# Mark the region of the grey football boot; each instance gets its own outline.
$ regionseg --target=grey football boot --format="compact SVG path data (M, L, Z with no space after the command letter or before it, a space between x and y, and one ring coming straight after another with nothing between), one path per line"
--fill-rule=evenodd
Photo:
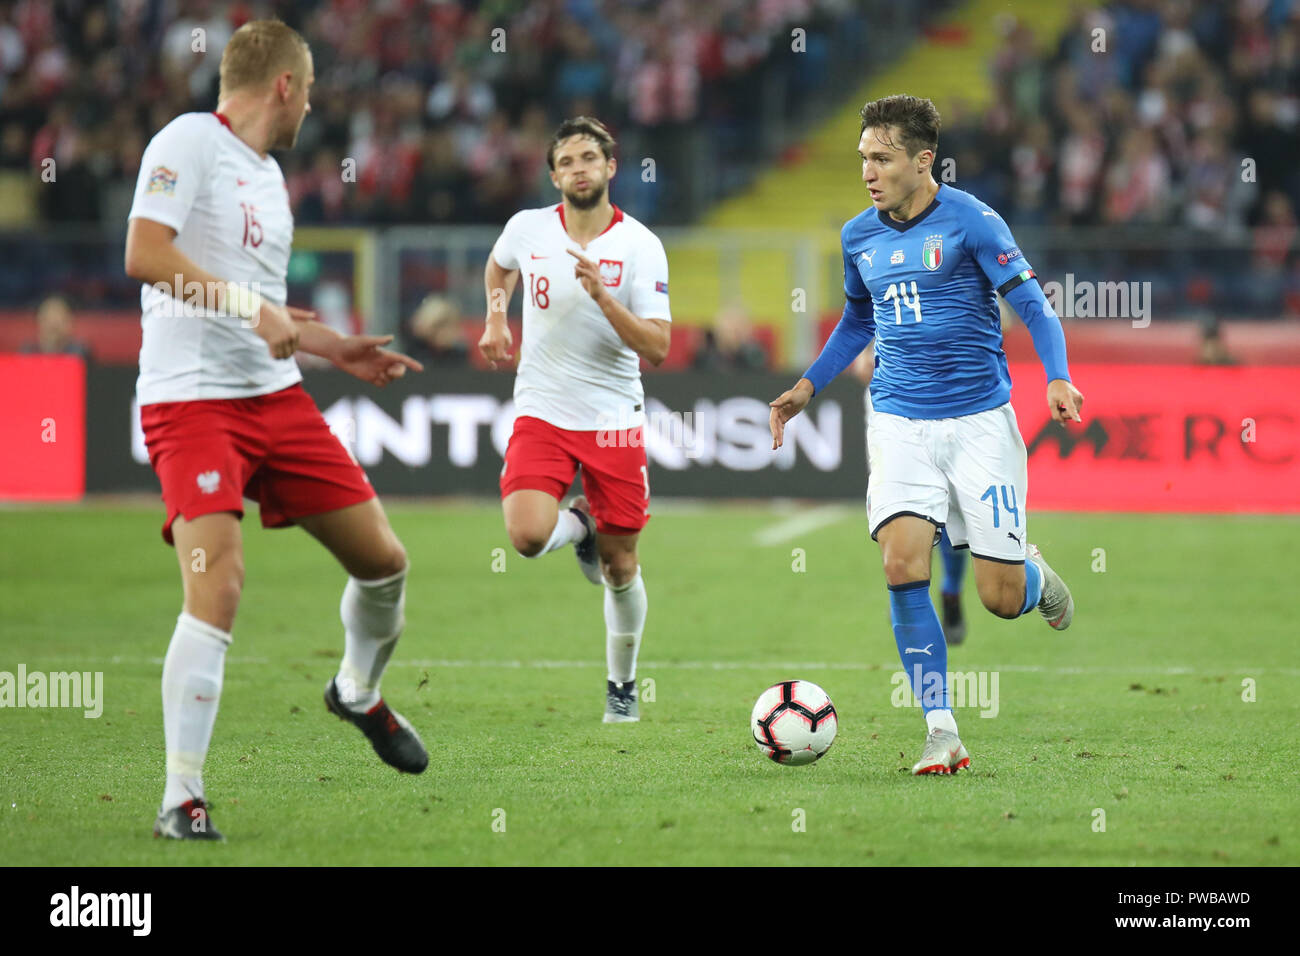
M1045 562L1038 547L1030 543L1027 547L1027 556L1039 569L1042 575L1042 592L1037 608L1042 616L1053 629L1063 631L1070 626L1074 611L1074 604L1070 590L1058 574Z
M600 558L597 547L597 534L595 521L591 515L587 499L583 496L578 496L572 502L569 510L577 516L587 530L586 536L574 545L575 556L583 574L592 584L601 585L605 584L600 564Z
M607 679L607 691L606 706L603 722L608 723L639 722L639 717L636 681L630 681L620 684Z

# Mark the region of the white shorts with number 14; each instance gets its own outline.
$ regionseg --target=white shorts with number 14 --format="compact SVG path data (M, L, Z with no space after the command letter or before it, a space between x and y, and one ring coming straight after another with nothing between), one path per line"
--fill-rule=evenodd
M930 420L906 418L872 409L867 432L869 471L867 506L872 538L888 520L903 515L919 516L947 529L954 547L968 547L976 557L1009 563L1024 563L1026 552L1027 453L1010 403L987 411L961 417Z

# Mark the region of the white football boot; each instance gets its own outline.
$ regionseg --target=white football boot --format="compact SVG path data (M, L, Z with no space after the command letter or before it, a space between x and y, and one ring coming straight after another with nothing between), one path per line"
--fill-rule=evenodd
M935 774L953 774L970 766L970 757L956 733L936 728L929 732L921 758L912 768L912 775Z

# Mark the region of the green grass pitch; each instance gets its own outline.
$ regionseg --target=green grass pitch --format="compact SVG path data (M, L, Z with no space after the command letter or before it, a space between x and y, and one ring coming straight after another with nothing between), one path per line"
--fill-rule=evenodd
M638 725L603 725L604 637L600 597L565 552L529 562L510 551L495 504L390 505L389 513L412 558L405 634L384 683L385 697L417 726L432 756L424 776L401 776L380 763L357 731L325 712L320 695L343 646L337 610L344 577L321 548L298 530L267 532L245 520L247 581L204 782L225 845L176 844L149 837L164 774L159 672L181 598L174 554L158 538L161 507L114 506L0 511L0 671L103 671L104 712L97 720L70 709L0 709L0 864L163 864L843 864L1262 865L1300 863L1300 784L1295 736L1300 723L1300 671L1288 573L1299 524L1292 518L1033 514L1033 539L1072 586L1078 607L1072 630L1058 636L1036 614L1010 623L985 613L968 587L969 639L949 653L950 670L998 674L997 716L981 718L977 706L956 712L974 766L953 777L910 777L925 734L919 709L891 705L897 663L879 560L858 507L826 512L809 530L778 533L791 516L763 506L663 507L643 535L642 560L651 605L638 678L655 682ZM823 685L840 711L840 736L821 762L791 769L762 759L749 736L749 708L766 685L798 676Z

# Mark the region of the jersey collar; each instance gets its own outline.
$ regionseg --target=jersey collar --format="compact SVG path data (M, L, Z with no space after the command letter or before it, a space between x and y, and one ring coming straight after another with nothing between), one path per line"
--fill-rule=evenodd
M906 231L920 223L936 210L940 204L940 197L946 185L941 182L935 195L930 204L918 215L904 222L897 222L883 210L877 210L878 218L881 223L901 233Z
M609 223L603 231L594 238L598 238L611 230L615 225L623 220L624 214L622 210L615 204L611 203L613 214ZM556 208L562 228L567 232L567 226L565 220L564 205L562 201Z
M269 154L265 157L261 156L246 142L235 133L228 117L224 114L216 111L212 111L212 115L216 117L219 121L231 134L243 149L244 149L253 157L256 162L264 164L270 157Z

